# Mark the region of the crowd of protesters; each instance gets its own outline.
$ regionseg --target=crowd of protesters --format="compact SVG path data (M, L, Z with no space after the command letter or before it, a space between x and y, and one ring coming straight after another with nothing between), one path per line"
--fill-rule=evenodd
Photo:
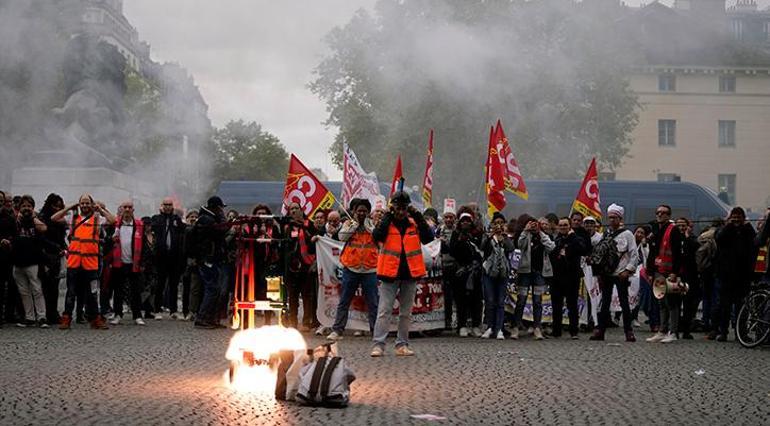
M374 209L367 199L352 199L346 211L319 211L307 218L298 203L289 204L286 217L273 216L268 205L255 205L246 223L216 195L200 208L182 213L171 198L163 199L155 216L138 218L130 199L118 205L115 214L87 193L71 204L51 193L38 210L34 198L0 192L0 323L29 327L69 329L77 322L98 330L125 323L125 303L135 325L145 326L148 320L166 319L192 321L197 329L226 328L234 289L238 233L251 237L257 299L266 298L268 276L282 275L286 282L289 326L337 340L343 337L352 300L360 286L364 298L375 357L383 355L394 303L400 303L395 354L414 355L408 344L416 281L427 274L420 246L438 238L441 242L445 327L463 337L518 339L530 334L537 340L562 337L565 301L570 338L580 338L578 302L586 266L598 280L602 295L596 318L589 318L590 340L600 340L621 319L626 342L635 342L634 328L641 328L639 312L643 312L652 335L647 342L670 343L702 331L709 340L727 341L730 324L753 280L767 278L767 265L757 270L757 253L770 240L767 217L754 227L741 207L734 207L727 218L716 219L698 235L688 217L673 218L671 206L658 205L653 222L628 229L624 224L624 207L614 204L606 210L606 223L574 211L569 217L523 215L509 220L496 212L487 225L477 204L445 209L441 217L436 210L417 211L404 191L393 195L387 209ZM339 260L342 264L340 297L333 326L327 331L316 318L318 282L314 243L323 236L345 243ZM687 293L666 293L661 300L652 295L655 282L687 282ZM632 309L629 303L630 278L641 271L649 278L640 280L639 303ZM543 297L550 294L554 318L548 329L543 324ZM613 319L609 305L615 288L621 309ZM532 321L524 321L524 306L531 296ZM66 282L63 307L59 302L60 280ZM512 314L505 311L507 297L516 299ZM509 295L510 277L515 277L516 293ZM265 313L265 322L273 322L272 314Z

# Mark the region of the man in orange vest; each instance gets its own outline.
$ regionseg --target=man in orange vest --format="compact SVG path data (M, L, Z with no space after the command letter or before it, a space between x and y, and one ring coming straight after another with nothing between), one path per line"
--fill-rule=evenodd
M85 294L86 306L86 313L91 322L91 327L95 329L104 329L108 328L103 318L99 313L97 293L99 287L100 251L100 235L101 227L115 223L115 217L98 203L94 202L93 197L89 194L83 194L80 198L78 203L68 206L51 216L51 221L66 222L70 231L69 237L70 241L67 258L67 288L64 313L61 318L60 329L70 329L73 309L78 292ZM70 210L73 214L65 218Z
M363 291L367 309L370 332L374 330L377 315L378 295L376 270L378 258L378 247L372 235L374 226L369 216L371 205L367 199L354 198L350 202L349 210L353 213L354 218L346 221L338 232L339 240L345 242L340 260L343 266L340 299L337 307L335 319L331 334L326 337L330 340L341 340L348 318L350 304L360 284Z
M408 346L408 337L411 320L411 313L416 291L416 280L426 275L426 268L424 263L421 244L427 244L434 239L433 233L420 212L410 205L411 200L408 194L401 190L392 195L390 210L384 216L372 233L374 241L382 244L377 263L377 275L381 282L377 317L373 333L373 347L371 357L379 357L383 355L386 340L389 330L395 299L399 299L399 317L396 344L396 356L411 356L415 354Z

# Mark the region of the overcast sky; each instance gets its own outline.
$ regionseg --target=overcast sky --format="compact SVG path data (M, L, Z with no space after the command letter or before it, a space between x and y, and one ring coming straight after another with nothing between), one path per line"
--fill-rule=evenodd
M329 30L348 21L356 9L363 8L371 10L375 0L125 0L124 13L138 31L140 38L152 44L152 59L162 62L178 62L190 71L209 106L209 115L216 127L232 119L255 121L279 138L289 151L295 153L310 167L320 167L333 179L340 179L341 173L330 162L327 151L337 129L326 129L322 123L327 116L325 105L305 87L312 78L312 70L328 51L321 39ZM625 0L628 5L651 2L642 0ZM764 8L770 0L759 0ZM672 0L661 3L673 4Z

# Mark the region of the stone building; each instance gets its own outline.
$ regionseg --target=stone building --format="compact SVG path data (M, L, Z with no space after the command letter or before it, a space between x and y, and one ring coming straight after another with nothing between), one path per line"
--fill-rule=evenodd
M614 178L628 180L690 181L712 189L731 204L747 207L761 213L770 203L770 64L768 29L770 25L770 12L757 10L756 3L750 0L740 0L737 5L725 10L724 0L677 0L671 8L656 2L631 12L624 18L633 38L643 53L643 62L633 69L629 77L632 89L637 93L641 106L638 125L633 133L633 144L623 164L614 171Z

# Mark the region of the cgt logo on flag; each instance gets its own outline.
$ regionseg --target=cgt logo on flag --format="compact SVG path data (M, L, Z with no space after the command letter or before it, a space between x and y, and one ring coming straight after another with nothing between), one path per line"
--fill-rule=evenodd
M585 216L591 216L599 220L602 216L600 204L600 199L597 168L595 158L593 158L590 164L576 198L573 204L572 210L579 212Z
M288 206L293 203L297 203L300 207L306 216L311 216L319 209L328 209L334 206L335 199L331 192L300 161L293 153L290 160L284 192L282 210L282 214L288 213Z

